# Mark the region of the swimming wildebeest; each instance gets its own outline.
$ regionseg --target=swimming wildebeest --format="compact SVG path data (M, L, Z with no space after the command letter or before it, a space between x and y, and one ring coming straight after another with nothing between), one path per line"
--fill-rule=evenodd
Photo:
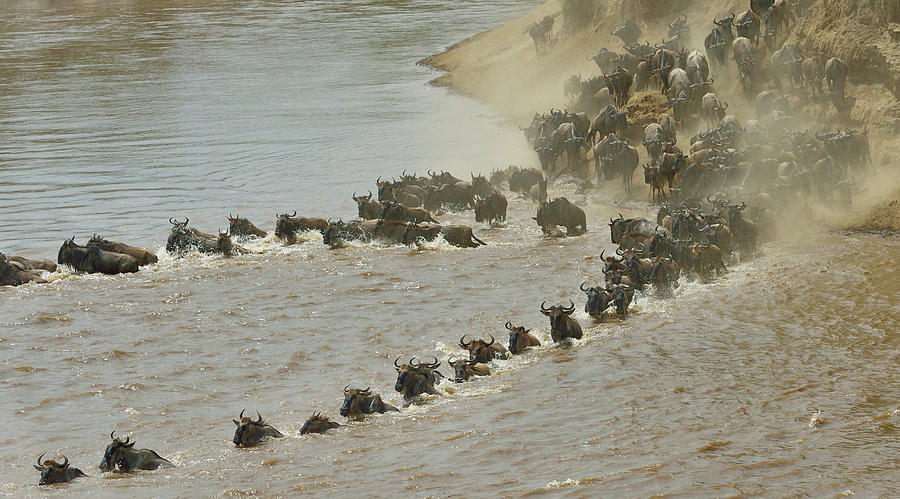
M316 217L306 218L308 217L296 217L296 211L292 214L283 214L277 215L275 235L281 239L289 243L293 243L298 232L314 230L318 231L323 234L328 229L328 222L324 218Z
M395 391L402 393L404 399L408 401L424 393L435 395L439 393L435 390L435 386L439 381L437 376L444 377L440 372L435 371L441 364L435 357L433 363L426 363L416 362L415 356L410 360L408 364L398 365L399 357L394 362L395 368L398 374L397 380L395 384Z
M507 198L500 193L495 191L484 199L476 197L474 210L476 222L483 222L490 223L494 221L505 221L508 204Z
M116 253L125 254L133 257L137 262L138 266L142 266L158 262L158 257L151 251L147 249L130 246L126 244L118 242L113 242L105 239L97 234L94 234L85 246L95 246L100 248L101 250Z
M228 218L229 224L229 231L232 235L239 236L255 236L263 238L267 237L267 232L258 228L247 219L239 216L233 217L229 214Z
M555 305L547 309L544 303L540 306L541 313L550 318L551 328L551 337L554 342L558 342L564 339L569 338L582 339L582 330L580 325L577 320L571 317L575 309L574 303L570 301L570 307L566 307Z
M534 335L530 334L531 330L527 330L522 326L513 327L511 323L508 320L505 326L510 332L509 346L508 349L511 354L519 354L524 352L528 347L535 346L541 346L540 342Z
M383 203L383 208L379 218L385 220L392 220L415 223L426 222L438 223L425 208L412 208L400 203L388 201Z
M43 453L37 460L37 465L33 465L35 469L41 472L39 485L43 485L68 482L78 477L88 476L79 469L69 466L69 461L67 457L63 456L65 462L59 463L54 460L49 460L41 461L44 455Z
M138 272L138 263L134 257L124 254L105 251L95 246L80 246L75 243L74 237L65 241L59 250L57 263L69 265L76 270L91 273L117 274L134 272Z
M130 442L130 437L126 437L125 441L116 438L113 431L110 435L113 441L108 445L105 451L104 456L99 466L102 471L112 471L117 468L122 472L127 472L135 470L153 470L163 467L175 467L172 463L154 451L149 449L132 449L136 442Z
M28 271L41 270L45 270L51 272L55 272L57 269L57 264L48 259L30 259L19 256L9 256L7 258L9 262L16 264L21 268Z
M491 374L489 366L476 360L468 360L462 359L456 360L452 357L448 362L454 370L454 382L459 383L468 381L470 377L477 376L488 376Z
M371 393L370 386L363 390L357 389L350 389L348 384L344 389L344 401L340 411L341 415L350 419L359 419L367 414L384 413L390 411L400 411L397 408L382 401L380 395Z
M358 205L358 217L364 220L372 220L380 218L383 208L382 203L376 200L373 200L371 191L370 190L367 196L357 196L355 192L352 198Z
M29 282L42 283L48 282L40 277L36 272L25 269L23 265L17 263L9 260L3 253L0 253L0 285L18 286Z
M300 431L301 434L314 433L324 433L331 429L333 429L341 426L339 423L330 421L328 417L320 415L322 413L313 413L306 421L303 425Z
M488 342L482 339L472 340L466 343L464 334L459 341L459 346L468 351L470 359L474 360L481 363L486 363L496 359L505 359L508 357L506 348L499 344L495 344L495 338L489 334L491 340Z
M557 198L550 202L545 202L541 203L538 209L537 214L534 218L545 234L550 232L555 226L562 226L566 227L566 235L571 236L581 234L587 231L585 212L583 210L567 200L566 198Z
M253 420L249 417L243 417L244 410L239 414L240 421L232 419L234 423L237 427L233 439L233 443L239 447L248 447L257 445L266 437L281 438L285 436L282 433L270 425L265 422L257 410L257 420Z
M415 243L420 239L427 241L433 241L439 235L443 235L444 239L450 244L454 246L466 248L476 248L487 243L475 237L470 227L461 225L422 225L409 223L402 237L402 244L411 244Z

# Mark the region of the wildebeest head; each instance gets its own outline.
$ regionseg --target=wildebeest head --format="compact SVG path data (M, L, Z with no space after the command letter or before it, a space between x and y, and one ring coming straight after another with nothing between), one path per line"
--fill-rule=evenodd
M509 343L508 350L513 354L517 354L521 353L529 346L537 346L541 343L529 334L531 330L527 329L523 326L519 326L513 327L511 322L507 321L505 327L510 331L509 336Z
M408 364L398 365L399 357L394 362L395 368L398 374L395 390L402 393L406 400L424 393L436 394L434 386L439 380L435 375L444 376L436 370L441 364L435 357L432 363L425 363L417 362L415 357L410 360Z
M271 436L277 438L283 437L283 434L265 422L257 410L257 420L253 420L249 417L243 417L244 410L239 414L240 421L232 419L234 423L237 427L233 439L233 443L237 446L243 446L247 447L256 445L267 436Z
M494 360L496 353L495 349L491 347L495 344L495 338L489 334L491 339L490 342L480 339L465 342L466 335L463 335L458 342L461 347L469 352L470 359L482 363L486 363Z
M485 197L491 194L494 189L490 183L487 178L482 175L475 176L474 174L470 174L472 180L471 181L474 193L480 196Z
M367 220L378 219L383 208L382 204L376 200L372 200L372 192L369 190L369 194L364 196L357 196L355 192L352 198L358 205L358 216L362 219Z
M456 360L452 357L449 361L449 363L454 370L454 376L453 381L457 383L467 382L472 377L477 375L480 376L489 374L489 369L483 365L479 365L479 361L462 359Z
M296 211L292 214L285 214L287 213L277 215L275 234L276 236L281 238L286 237L291 237L294 231L293 222L294 222L293 217L296 217Z
M339 427L339 423L330 421L328 417L320 415L322 413L313 413L306 421L303 425L300 431L301 434L314 433L323 433L331 429Z
M341 416L353 419L361 417L364 414L368 413L367 409L372 396L369 386L365 389L350 389L348 384L344 389L344 401L340 411Z
M234 246L231 240L231 236L230 231L223 232L219 231L217 242L217 247L219 252L226 256L230 256L233 254Z
M549 308L545 308L545 301L541 306L541 313L550 318L551 324L551 328L554 329L560 328L565 318L572 314L575 308L574 304L570 299L570 306L566 307L555 305Z
M41 472L41 477L38 485L43 485L68 482L78 477L87 475L77 468L70 468L68 458L63 455L64 463L59 463L54 460L49 460L41 461L44 455L43 453L38 459L34 468Z
M113 441L108 445L105 451L104 456L99 466L102 471L109 471L114 469L121 459L126 450L130 449L134 446L136 442L131 442L130 437L126 436L126 440L122 441L121 439L114 437L114 431L109 435Z
M599 287L585 287L586 282L580 285L580 289L587 294L587 300L585 306L585 312L594 317L599 317L608 309L611 304L613 297L605 288Z
M247 219L239 216L233 217L229 214L228 218L229 224L229 229L230 233L239 236L251 235L261 237L266 237L268 233L258 228Z

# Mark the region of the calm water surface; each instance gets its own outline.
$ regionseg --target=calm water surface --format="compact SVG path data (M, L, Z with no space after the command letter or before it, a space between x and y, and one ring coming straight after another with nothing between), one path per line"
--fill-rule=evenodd
M652 217L652 208L642 201L619 202L615 185L586 197L565 184L550 190L586 207L590 232L581 238L545 241L531 219L535 206L512 195L507 226L475 228L488 247L462 251L437 242L420 250L360 244L332 252L312 233L304 243L286 247L271 238L246 244L256 253L228 260L196 255L162 261L131 276L101 277L56 272L48 285L0 289L0 409L9 429L0 438L0 494L15 497L112 495L178 497L229 495L407 497L442 496L835 496L849 490L861 497L897 497L900 416L899 241L892 239L832 234L814 229L765 246L753 261L731 263L728 275L712 283L686 283L672 300L642 297L626 322L595 323L584 314L579 282L601 280L599 251L612 248L604 220L616 213ZM535 162L516 129L478 104L423 85L434 74L413 64L417 59L534 7L537 2L135 2L8 3L0 9L0 238L5 252L52 257L64 237L97 233L158 248L164 244L169 216L189 216L200 229L224 228L227 212L239 212L271 231L276 211L353 217L352 190L365 190L377 176L440 167L457 173ZM508 362L494 362L495 376L445 389L447 393L389 415L349 424L326 436L298 434L304 420L315 410L337 419L344 385L369 386L395 405L393 358L455 355L459 336L492 334L505 343L506 320L532 327L546 345ZM100 474L97 468L112 429L171 459L178 468L130 475ZM563 302L575 300L586 337L566 347L550 346L548 321L537 312L541 300ZM234 448L232 419L243 409L258 410L288 437L250 450ZM60 486L40 487L32 464L40 453L63 454L91 476ZM440 216L440 220L475 225L470 212Z

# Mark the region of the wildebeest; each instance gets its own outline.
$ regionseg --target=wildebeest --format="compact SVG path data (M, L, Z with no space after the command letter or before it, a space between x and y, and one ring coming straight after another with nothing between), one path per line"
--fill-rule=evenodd
M425 208L412 208L400 203L387 201L383 203L383 207L380 218L384 220L392 220L416 223L427 222L438 223Z
M627 47L637 43L641 35L641 29L633 20L627 19L615 29L616 30L611 34L620 38Z
M611 242L618 245L623 235L627 233L639 233L646 234L648 237L654 235L653 226L648 219L638 218L625 219L620 213L617 219L610 218L609 223L611 238Z
M754 66L753 49L750 41L747 37L741 36L734 40L732 44L733 58L738 68L742 86L745 92L749 92L752 88L754 81Z
M240 246L233 243L228 232L220 232L218 236L202 232L196 229L186 227L189 221L186 217L185 222L178 222L171 218L169 222L173 225L166 244L166 251L173 254L180 254L188 251L195 250L201 253L214 254L221 254L227 257L237 253L243 254L249 252Z
M488 180L487 178L480 174L476 177L474 174L470 173L473 195L485 198L496 192L498 192Z
M327 227L323 235L323 243L333 248L339 247L348 241L355 240L359 240L368 242L374 239L374 234L380 220L370 220L345 222L339 220L335 222L329 222Z
M721 250L718 246L711 244L697 244L693 246L691 253L692 266L703 277L709 277L714 270L717 276L727 271L723 261L723 255Z
M51 272L55 272L57 269L57 264L48 259L30 259L19 256L8 256L7 259L13 263L28 271L43 270Z
M248 447L258 445L265 437L281 438L285 436L282 433L270 425L265 422L257 410L257 420L253 420L249 417L243 416L244 410L242 410L239 416L240 420L233 419L236 428L233 440L234 445L240 447Z
M827 81L830 93L839 95L840 97L844 97L846 80L849 71L848 66L843 60L837 57L831 57L825 64L824 72L826 81Z
M506 348L496 342L494 337L490 335L491 340L488 342L482 339L472 340L468 342L465 341L465 334L459 339L459 346L468 351L470 360L471 359L481 363L486 363L496 359L505 359L508 357Z
M316 217L306 218L308 217L297 217L295 210L293 214L282 214L276 215L276 223L275 236L289 243L293 243L296 239L296 234L300 232L315 230L323 234L328 227L328 222L324 218Z
M483 222L490 223L496 221L505 222L508 204L507 198L499 192L495 191L485 199L480 198L476 198L475 203L475 218L476 222Z
M382 213L383 207L382 203L372 199L372 193L370 190L367 196L357 196L355 192L352 198L358 205L358 217L364 220L371 220L378 219Z
M131 442L128 436L125 441L116 438L112 431L110 437L113 441L108 445L105 451L104 456L99 466L102 471L114 471L117 467L120 472L127 472L137 470L153 470L163 467L174 467L174 464L162 457L155 451L148 449L133 449L136 442Z
M738 37L743 37L752 42L755 48L758 44L758 40L760 33L760 17L751 10L747 10L739 15L736 21L733 23L736 28Z
M655 291L660 295L668 295L673 287L678 287L677 281L680 274L680 270L678 265L673 259L658 256L654 259L652 269L649 278L650 283L654 286Z
M629 145L627 141L621 141L609 154L597 156L598 152L597 148L594 149L595 159L595 174L598 181L602 174L603 178L610 179L621 174L623 186L627 193L631 194L633 173L639 163L639 155L637 149Z
M715 93L709 92L704 95L701 100L701 106L705 117L709 126L712 127L722 119L725 115L725 111L729 103L719 100Z
M267 232L258 228L246 218L240 217L241 216L232 217L230 213L228 217L229 225L229 230L230 234L240 237L253 236L264 238L267 236Z
M528 193L528 197L533 201L540 203L546 201L548 197L547 188L547 181L543 178L538 181L536 185L532 186Z
M721 66L724 62L724 57L727 49L731 44L734 38L734 34L732 30L732 23L735 17L735 13L731 13L731 17L720 20L717 17L713 19L716 27L706 38L704 43L709 59L717 61Z
M541 203L538 209L537 214L534 218L545 234L550 232L555 226L561 226L565 227L567 236L579 235L587 231L586 218L584 211L564 198L556 198L550 202L545 202Z
M551 337L554 342L558 342L567 338L582 339L582 330L580 325L577 320L571 317L575 309L574 303L570 301L570 307L566 307L555 305L549 308L545 308L545 302L541 304L540 310L542 314L549 317L551 326Z
M126 244L118 242L113 242L105 239L97 234L94 234L85 246L95 246L104 251L129 255L135 258L139 266L144 266L158 262L158 257L151 251L147 249L130 246Z
M528 347L537 346L541 346L540 342L535 336L530 333L531 329L526 329L522 326L513 327L511 322L507 320L505 327L510 331L509 344L508 349L510 353L515 355L523 353Z
M37 464L33 467L42 473L39 481L39 485L44 485L68 482L78 477L88 476L79 469L69 466L69 461L67 457L63 456L64 461L61 464L54 460L49 460L41 461L44 455L43 453L37 460Z
M802 84L803 70L802 65L804 60L793 44L787 44L773 53L771 57L771 61L774 69L772 77L780 87L780 80L782 75L786 76L791 83L792 87L798 86Z
M454 370L454 382L459 383L465 382L474 376L488 376L491 374L490 367L475 360L468 360L462 359L456 360L451 358L448 362Z
M316 433L324 433L331 429L333 429L341 426L339 423L330 421L327 416L322 416L321 413L313 413L306 421L301 428L300 432L301 434Z
M619 57L615 52L609 51L607 48L603 47L598 52L598 53L591 57L587 57L588 60L593 60L600 70L605 73L614 70L614 61Z
M0 285L18 286L29 282L42 283L48 282L42 278L35 272L26 270L23 265L11 261L7 259L6 255L0 252Z
M415 356L410 360L408 364L398 365L399 357L394 362L395 368L398 374L397 380L395 384L395 390L403 395L404 400L408 401L422 394L438 394L435 385L440 381L438 377L443 378L444 377L437 369L441 364L435 357L433 362L429 363L416 362Z
M600 141L610 134L618 130L621 136L625 136L628 132L628 128L627 113L618 109L615 105L610 104L600 113L594 119L589 130L586 140L592 143L595 142L595 137L599 137Z
M823 64L819 55L807 57L803 60L802 66L804 86L808 87L811 98L817 95L821 97L824 93L822 87L822 81L825 75Z
M376 224L372 236L378 241L389 244L404 244L404 236L406 235L410 222L395 220L379 219Z
M790 26L791 19L796 23L797 21L793 14L789 0L777 0L765 11L764 18L766 42L770 49L777 46L776 39L779 33L786 33Z
M585 306L585 312L598 319L604 317L606 310L611 307L615 307L617 315L626 316L633 297L634 292L631 286L620 284L615 284L605 287L585 287L586 283L582 283L579 288L587 294L587 300Z
M386 412L400 410L395 407L383 402L379 394L373 394L370 390L370 386L363 390L357 389L351 389L348 384L344 389L344 401L340 410L340 415L350 419L361 419L364 415L377 413L382 414Z
M551 16L545 16L542 20L535 22L528 27L527 31L532 39L536 51L536 55L540 56L542 52L546 52L552 33L552 29L554 22L554 18Z
M521 193L528 193L533 186L538 184L544 178L541 170L534 168L516 170L511 173L508 183L510 191Z
M474 207L474 193L471 183L459 181L461 182L450 184L445 184L438 186L426 186L426 193L423 206L426 210L435 211L443 207L447 207L453 209L468 209Z
M95 246L86 247L75 244L74 237L65 241L59 250L57 263L69 265L76 270L91 273L117 274L134 272L138 272L138 262L133 256L105 251Z
M438 235L442 235L447 242L454 246L466 248L476 248L487 243L475 237L470 227L461 225L422 225L409 223L401 238L402 244L412 244L421 239L425 241L433 241Z

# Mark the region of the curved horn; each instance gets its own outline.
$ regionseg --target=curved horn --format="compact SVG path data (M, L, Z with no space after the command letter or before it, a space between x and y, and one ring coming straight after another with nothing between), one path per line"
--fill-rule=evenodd
M398 370L400 367L398 364L398 362L400 357L399 356L395 359L394 364L394 365Z
M709 194L706 198L707 201L713 204L716 202L710 199L712 195L713 194Z
M541 311L548 311L551 309L547 309L545 306L545 300L541 305Z
M349 389L350 384L349 386L349 384L344 387L344 392L345 394L348 393Z
M427 367L431 369L435 369L440 366L441 363L438 360L434 355L433 358L433 362L425 364L426 366Z
M460 338L459 342L460 346L467 349L471 343L471 341L467 343L463 341L466 335L465 334Z
M185 221L184 224L185 226L188 225L189 221L189 218L187 217L185 217Z
M258 419L255 421L253 422L256 424L261 424L263 421L263 419L260 414L258 410L257 413Z
M355 190L352 196L353 200L354 199L358 197L357 194L357 193Z
M239 419L242 419L243 417L243 415L245 411L245 409L242 409L242 410L239 416Z
M115 439L114 435L115 431L114 429L110 434L110 437L111 439Z
M513 329L512 325L510 321L508 321L505 323L505 327L509 330L512 331Z
M42 461L41 461L43 457L46 453L46 452L40 455L37 461L39 467L42 467Z
M568 308L564 308L563 311L567 311L569 312L574 311L575 307L575 306L574 302L570 299L570 305Z
M416 357L410 358L409 365L414 368L418 368L421 367L421 362L414 362L416 361Z
M587 292L590 288L585 289L586 280L580 286L580 290L584 292Z
M63 468L67 468L69 465L69 461L67 457L67 456L63 455L64 460L63 464L60 466Z
M291 216L292 218L295 217L296 217L297 211L296 213L296 209Z
M177 223L174 221L174 217L170 217L169 220L170 224L176 225L175 224Z
M644 252L646 247L644 243L643 242L639 242L641 243L637 243L642 247L638 250L637 251L638 253L642 253Z
M624 255L625 251L620 246L618 249L617 247L615 251L617 255L622 256Z
M490 343L489 343L485 346L490 346L494 344L495 342L495 338L489 333L488 333L491 339Z
M604 256L605 250L602 250L601 253L601 260L604 261L605 261L605 257Z

